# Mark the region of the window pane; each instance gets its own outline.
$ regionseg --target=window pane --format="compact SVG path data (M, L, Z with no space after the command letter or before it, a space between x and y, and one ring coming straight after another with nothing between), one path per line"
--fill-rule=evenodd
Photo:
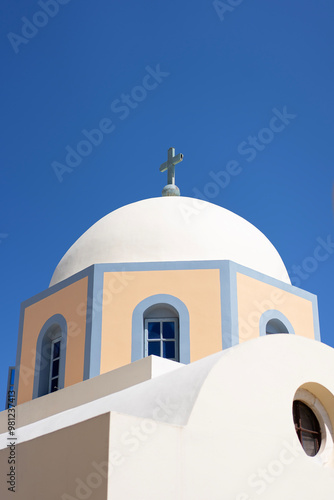
M318 440L313 436L312 435L305 432L302 432L302 445L304 449L304 450L308 456L315 456L317 453L319 449L318 448Z
M54 378L56 379L52 379L51 384L51 391L50 391L51 393L57 391L58 389L58 378Z
M58 341L53 344L53 358L58 358L60 355L60 341Z
M174 322L166 321L164 322L163 323L163 338L168 339L174 339L175 337L175 324Z
M302 428L309 430L318 431L318 426L316 418L314 414L311 409L305 405L300 409L301 423Z
M52 369L52 378L55 377L57 377L59 373L59 359L58 359L54 361L53 360Z
M163 357L168 359L172 359L175 358L175 342L171 341L166 341L168 342L163 342Z
M160 342L149 342L148 345L148 355L153 355L160 356Z
M148 338L149 340L156 339L160 339L160 322L148 322Z

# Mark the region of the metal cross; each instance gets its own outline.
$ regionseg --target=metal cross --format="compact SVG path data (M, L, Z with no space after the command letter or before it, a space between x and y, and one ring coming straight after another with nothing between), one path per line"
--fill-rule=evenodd
M175 165L183 160L183 154L179 154L175 156L175 148L169 148L168 153L168 160L160 166L160 172L164 172L164 171L168 170L167 180L167 184L170 185L175 185Z

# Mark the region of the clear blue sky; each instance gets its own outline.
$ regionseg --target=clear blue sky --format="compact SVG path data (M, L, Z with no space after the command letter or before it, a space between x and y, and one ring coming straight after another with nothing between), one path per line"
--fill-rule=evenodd
M333 315L334 237L332 196L333 178L334 57L334 3L329 0L226 1L215 4L211 1L153 0L114 2L99 0L94 2L17 0L2 2L0 9L2 78L1 217L0 226L1 298L0 407L4 404L8 365L15 364L20 302L47 288L55 267L72 243L98 219L120 206L149 197L159 196L167 179L158 171L171 145L184 154L184 162L177 167L177 184L184 196L205 196L208 200L241 215L260 229L278 249L295 284L318 295L322 341L334 347ZM212 184L214 176L223 171L232 160L238 163L238 174L222 185ZM88 147L82 130L90 131L100 126L104 131L91 137L95 144ZM69 150L78 148L82 157L65 158Z

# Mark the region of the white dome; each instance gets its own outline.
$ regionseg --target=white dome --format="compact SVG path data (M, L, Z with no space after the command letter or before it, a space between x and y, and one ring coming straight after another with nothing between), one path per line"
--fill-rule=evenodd
M219 206L203 201L191 198L174 196L148 199L127 205L108 214L93 225L76 241L63 257L55 270L50 285L51 286L94 264L107 263L225 260L230 260L284 282L290 283L287 271L281 258L274 246L258 229L241 217Z

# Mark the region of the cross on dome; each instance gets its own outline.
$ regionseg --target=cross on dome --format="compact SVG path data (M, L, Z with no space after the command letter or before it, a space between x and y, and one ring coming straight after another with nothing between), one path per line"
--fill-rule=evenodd
M175 165L183 160L183 154L175 155L175 148L169 148L168 153L168 160L160 166L160 172L163 172L167 170L167 185L163 189L162 196L180 196L180 192L179 188L175 184Z

